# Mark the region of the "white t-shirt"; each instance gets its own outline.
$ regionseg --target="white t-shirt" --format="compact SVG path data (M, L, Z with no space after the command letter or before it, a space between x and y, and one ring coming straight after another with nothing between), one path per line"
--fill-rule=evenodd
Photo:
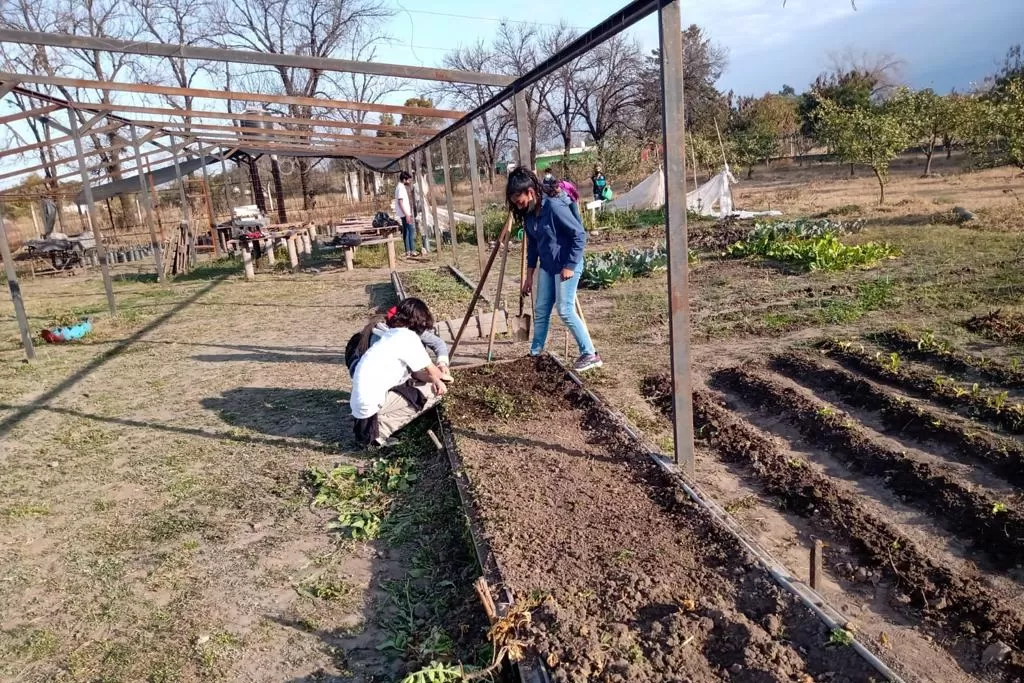
M400 219L410 217L411 208L408 190L404 183L399 182L396 187L394 199L394 214ZM410 212L405 211L407 207Z
M425 369L431 362L419 335L406 328L392 328L381 334L379 339L369 347L356 366L350 400L352 414L355 419L365 419L374 416L384 404L389 390L407 380L411 373Z

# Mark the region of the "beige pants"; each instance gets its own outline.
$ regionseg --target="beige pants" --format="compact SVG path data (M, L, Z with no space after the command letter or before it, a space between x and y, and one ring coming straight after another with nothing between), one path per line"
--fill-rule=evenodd
M388 392L385 402L377 414L379 435L376 442L381 443L387 440L390 436L412 421L419 415L432 407L439 399L432 384L420 384L415 387L426 399L426 403L423 409L418 411L403 397L393 391Z

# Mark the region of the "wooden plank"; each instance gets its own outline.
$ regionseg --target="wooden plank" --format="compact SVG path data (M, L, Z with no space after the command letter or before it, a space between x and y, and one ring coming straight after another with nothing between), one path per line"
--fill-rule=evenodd
M125 92L209 99L319 107L327 109L337 109L416 116L445 119L458 119L465 115L463 111L357 102L345 100L297 96L273 95L258 93L144 84L113 81L104 81L54 76L0 72L0 81L9 81L101 90L105 92Z

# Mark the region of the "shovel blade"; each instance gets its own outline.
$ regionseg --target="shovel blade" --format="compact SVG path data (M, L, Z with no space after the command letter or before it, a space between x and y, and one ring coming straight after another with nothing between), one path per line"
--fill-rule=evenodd
M516 341L529 341L531 332L532 316L528 314L517 316L509 318L513 339Z

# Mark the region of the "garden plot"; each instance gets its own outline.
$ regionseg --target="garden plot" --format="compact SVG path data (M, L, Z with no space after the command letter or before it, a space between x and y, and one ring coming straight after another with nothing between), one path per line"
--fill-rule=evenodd
M752 512L737 514L769 549L788 552L783 536L825 540L829 586L823 591L827 599L851 607L861 632L894 667L936 680L1019 680L1024 673L1024 601L1020 587L1024 579L1024 448L1014 435L1021 433L1020 408L1013 395L1017 366L977 356L930 335L887 329L861 339L824 341L815 350L788 349L754 362L711 371L707 383L716 393L700 389L695 395L695 424L700 442L713 462L697 473L697 483L722 486L722 480L747 493ZM671 385L663 374L647 379L643 391L668 415Z
M437 321L447 320L464 317L468 305L472 297L473 291L471 287L456 277L448 267L433 268L406 272L401 274L401 280L407 296L420 298L426 302ZM481 299L478 303L474 312L478 314L490 310L489 304Z
M716 525L609 417L548 358L481 367L461 373L444 408L482 527L508 586L519 604L534 606L528 643L559 681L808 681L812 680L865 681L878 676L849 646L849 633L828 631L824 624L777 586L729 534Z

